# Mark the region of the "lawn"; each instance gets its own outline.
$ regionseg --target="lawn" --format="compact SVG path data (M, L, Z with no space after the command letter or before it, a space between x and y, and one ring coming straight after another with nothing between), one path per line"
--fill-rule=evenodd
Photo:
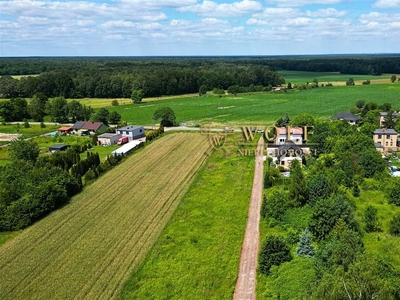
M210 145L206 136L180 133L167 135L129 157L123 164L117 166L102 176L73 199L71 203L52 213L0 247L0 294L1 299L27 299L33 296L37 299L114 299L118 297L124 283L142 262L162 231L192 182L198 170L205 161Z
M122 299L232 299L238 271L241 249L246 223L254 172L254 157L238 157L236 147L229 145L234 141L228 140L225 150L214 151L208 160L205 166L198 174L195 181L175 212L170 221L139 271L133 275L124 289Z
M400 84L391 84L343 86L323 87L302 91L295 90L287 92L278 92L243 94L235 96L230 95L219 97L210 94L203 97L178 97L174 99L146 102L139 104L133 104L110 108L110 111L115 110L119 112L124 120L131 124L144 125L153 125L152 117L156 109L160 107L169 107L174 110L178 123L182 122L200 124L212 123L220 126L227 125L269 125L274 123L278 118L282 117L287 113L292 117L301 113L308 113L325 120L341 111L348 111L357 101L362 99L368 102L374 102L381 104L387 102L392 103L394 109L397 109Z

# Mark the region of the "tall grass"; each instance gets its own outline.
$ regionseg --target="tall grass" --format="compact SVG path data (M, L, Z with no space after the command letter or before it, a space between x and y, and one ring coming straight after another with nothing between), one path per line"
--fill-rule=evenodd
M124 289L122 299L232 299L238 272L241 249L246 223L254 170L254 158L244 157L237 157L236 149L229 147L230 154L221 150L213 152L206 165L200 172L191 188L184 198L143 265L138 272L133 275Z

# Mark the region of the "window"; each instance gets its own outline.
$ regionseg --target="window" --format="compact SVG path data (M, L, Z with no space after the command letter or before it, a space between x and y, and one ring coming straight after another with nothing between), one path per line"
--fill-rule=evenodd
M390 135L387 135L386 138L389 139L390 139Z
M279 142L285 142L285 139L280 139Z
M378 135L378 139L381 139L382 137L382 135Z
M388 142L386 140L386 146L388 146Z

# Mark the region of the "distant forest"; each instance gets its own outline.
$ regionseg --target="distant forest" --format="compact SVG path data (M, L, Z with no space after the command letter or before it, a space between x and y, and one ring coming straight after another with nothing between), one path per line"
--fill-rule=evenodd
M200 86L206 86L208 90L219 89L227 89L231 86L247 87L252 86L267 88L284 84L285 80L277 71L282 70L312 71L321 72L339 72L343 74L360 74L379 75L383 73L400 74L400 54L386 55L329 56L225 57L56 57L0 58L0 96L4 98L25 97L30 97L39 92L44 94L48 97L62 96L66 98L130 98L133 90L141 90L145 97L182 94L199 92ZM27 76L17 80L10 75L23 75Z

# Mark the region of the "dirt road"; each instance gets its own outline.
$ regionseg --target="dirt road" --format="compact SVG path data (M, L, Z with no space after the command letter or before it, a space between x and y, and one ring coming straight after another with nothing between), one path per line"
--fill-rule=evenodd
M258 142L257 151L255 161L255 169L252 192L245 235L243 243L238 277L234 294L234 300L256 299L256 275L259 244L259 231L260 211L262 198L263 180L264 167L263 156L263 151L264 141L262 136Z

